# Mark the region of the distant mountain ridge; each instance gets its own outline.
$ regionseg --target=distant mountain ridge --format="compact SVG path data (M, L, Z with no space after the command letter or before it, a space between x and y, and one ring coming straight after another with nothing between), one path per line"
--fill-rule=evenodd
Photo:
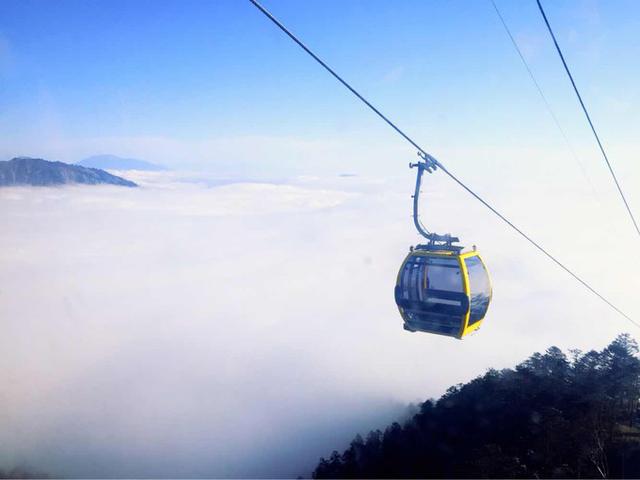
M160 171L167 170L167 167L142 160L130 158L124 158L113 155L103 154L105 155L97 155L89 157L77 162L77 165L92 168L119 170L132 170L155 171Z
M133 182L98 169L68 164L61 162L53 162L38 158L22 157L17 157L7 161L0 161L0 186L26 185L41 186L72 184L109 184L130 187L138 186Z

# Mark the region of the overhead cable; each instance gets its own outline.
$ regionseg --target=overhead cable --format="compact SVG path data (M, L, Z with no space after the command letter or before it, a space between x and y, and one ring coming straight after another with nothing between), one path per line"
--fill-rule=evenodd
M359 93L323 61L256 0L248 0L289 37L359 99L414 147L420 152L435 163L440 169L459 185L532 245L586 288L619 314L635 325L640 328L640 324L635 321L592 287L580 277L509 220L458 178L436 159L429 154L390 120Z
M585 167L576 153L550 104L524 56L518 44L494 0L490 0L503 27L518 55L541 98L547 110L554 122L564 140L567 147L573 158L578 165L583 176L591 188L592 192L600 204L599 197L591 180L589 177Z
M580 93L575 82L564 56L551 27L540 0L536 0L539 9L556 48L565 70L567 74L594 136L610 173L617 188L625 207L638 235L640 235L640 228L634 216L620 184L599 137Z

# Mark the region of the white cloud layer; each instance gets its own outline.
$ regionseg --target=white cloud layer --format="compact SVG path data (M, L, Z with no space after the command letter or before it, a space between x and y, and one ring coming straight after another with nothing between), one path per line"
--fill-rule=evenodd
M491 367L506 367L553 343L561 347L599 348L621 331L636 330L508 230L440 175L427 178L424 221L436 231L457 233L466 245L478 244L492 273L495 297L480 333L464 341L404 332L392 297L396 272L409 246L418 242L410 220L411 174L399 179L349 178L299 178L285 184L231 183L208 178L195 183L182 180L193 176L175 173L133 174L141 189L110 187L12 188L0 190L0 317L3 323L0 338L0 465L24 464L62 476L292 476L308 473L320 455L345 446L355 433L383 425L402 412L401 405L441 394L450 385L470 379ZM566 190L520 191L516 196L507 184L486 193L504 210L632 316L640 317L636 300L638 259L620 246L620 233L628 229L624 218L611 219L611 231L594 228L586 193Z

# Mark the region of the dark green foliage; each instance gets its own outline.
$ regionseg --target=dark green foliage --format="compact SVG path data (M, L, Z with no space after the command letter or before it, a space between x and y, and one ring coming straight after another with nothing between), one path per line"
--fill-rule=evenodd
M313 474L314 478L452 478L602 478L617 477L640 478L640 432L639 428L640 363L637 344L629 335L621 335L601 352L573 352L570 359L558 348L552 347L543 354L537 353L513 369L492 370L466 384L452 387L436 402L429 400L422 404L418 413L403 425L394 423L383 432L370 432L365 441L358 435L343 454L334 451L329 460L321 459Z

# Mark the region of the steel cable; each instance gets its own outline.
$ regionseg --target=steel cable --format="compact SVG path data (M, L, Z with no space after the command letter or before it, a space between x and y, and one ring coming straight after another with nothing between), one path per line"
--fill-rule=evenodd
M639 236L640 234L640 228L634 216L624 193L606 153L602 143L599 137L580 93L569 68L545 13L540 0L536 0L537 4L560 58L584 113L610 173L613 179L631 220Z
M248 0L288 36L350 91L414 147L420 152L435 162L440 169L465 190L536 248L575 279L592 293L623 317L640 329L640 324L635 321L592 287L585 281L509 220L453 174L436 159L429 154L360 94L303 43L277 19L256 0Z

